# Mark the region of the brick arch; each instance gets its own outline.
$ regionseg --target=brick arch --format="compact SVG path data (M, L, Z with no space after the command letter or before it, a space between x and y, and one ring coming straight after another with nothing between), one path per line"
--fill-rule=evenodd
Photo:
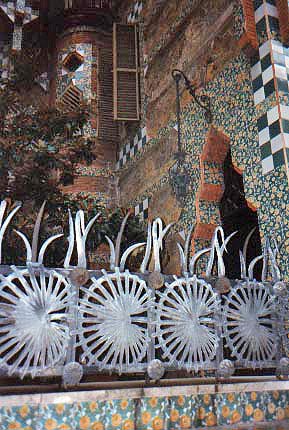
M223 174L223 164L230 147L230 141L227 136L213 127L212 126L207 134L206 139L200 158L200 180L199 189L196 196L196 225L194 230L192 244L193 248L192 251L195 252L195 245L198 240L210 240L218 222L204 222L202 214L202 206L207 205L209 206L216 205L220 202L224 191L224 183L221 179L219 183L213 183L208 181L208 176L207 171L209 164L214 164L214 175L222 178Z
M193 253L206 246L210 242L215 229L221 223L220 214L220 203L223 196L225 187L224 178L224 163L230 148L230 139L221 131L211 127L206 136L206 140L200 156L200 177L199 188L197 193L195 202L196 208L196 223L192 239L192 251ZM250 202L246 199L247 205L252 212L256 212L257 208ZM233 166L237 173L243 176L243 172L239 167L234 164ZM210 208L209 217L203 212L206 205ZM212 165L214 170L212 175L208 174L208 166Z

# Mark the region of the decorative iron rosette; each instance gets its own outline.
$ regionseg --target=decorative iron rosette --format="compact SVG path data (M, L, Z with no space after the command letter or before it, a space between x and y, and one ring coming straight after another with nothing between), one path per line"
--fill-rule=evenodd
M254 367L260 367L267 362L273 360L276 352L277 344L277 334L273 325L275 319L275 300L268 287L261 283L253 281L251 282L241 282L236 285L227 297L223 312L224 321L222 326L227 344L231 351L232 355L239 361Z
M216 328L217 319L216 315L220 310L220 299L211 286L203 280L198 280L196 276L195 277L176 279L172 284L166 284L166 288L164 292L159 294L159 302L157 306L157 320L156 331L162 353L162 358L167 361L169 366L173 365L190 370L197 370L209 367L212 361L215 357L219 339Z
M140 367L142 360L146 357L149 342L147 313L151 304L152 294L145 281L127 271L121 273L117 268L114 273L107 273L103 270L103 276L97 279L92 277L90 287L80 287L84 294L80 302L80 327L78 331L79 343L83 352L80 360L90 366L94 365L101 369L116 370L120 373Z
M27 373L34 376L58 364L62 364L66 354L69 340L69 328L67 322L69 317L68 308L71 298L71 287L63 275L53 270L37 269L37 273L32 269L18 269L12 265L12 273L2 280L0 284L0 363L7 365L9 375L17 373L23 378Z

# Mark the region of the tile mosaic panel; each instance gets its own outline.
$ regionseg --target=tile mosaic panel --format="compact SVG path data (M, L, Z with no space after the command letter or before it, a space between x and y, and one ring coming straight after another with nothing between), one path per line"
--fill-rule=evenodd
M14 25L12 41L12 49L15 51L20 51L22 47L23 30L23 26L21 25L22 24L18 25L15 23Z
M202 223L209 224L213 224L217 225L221 222L220 218L219 203L204 201L200 201L200 214L202 221Z
M134 158L138 151L141 151L147 143L148 141L147 131L146 127L145 127L138 129L138 132L133 139L124 146L120 151L118 156L118 160L116 166L116 170L118 170L124 166L127 162Z
M132 24L136 23L139 19L141 15L143 8L143 2L137 0L133 5L132 9L127 18L127 22L130 24Z
M137 204L134 208L134 214L135 216L139 216L142 221L146 220L148 217L149 199L150 198L145 198L141 203Z
M72 82L78 89L82 91L83 96L84 100L88 102L91 100L92 94L91 84L92 72L93 55L92 54L92 44L73 44L60 51L58 57L58 64L57 73L58 77L57 90L57 95L59 98ZM63 63L72 52L76 52L83 58L83 62L78 66L76 70L72 71L67 70L63 65Z
M262 166L262 170L264 175L285 163L284 155L285 135L281 131L281 122L279 116L279 107L275 105L275 107L267 111L267 113L258 118L258 127L259 143L261 152ZM286 107L284 105L284 115L287 117L282 120L286 130L288 126L288 119L289 119Z
M254 100L255 106L262 102L268 97L275 91L274 81L273 68L271 60L271 41L266 41L259 49L259 55L252 59L251 66L251 74L254 96Z
M220 163L210 162L204 162L204 182L208 184L221 185L223 185L224 181L224 178L222 170L223 168L221 164Z
M2 10L9 18L12 22L15 22L15 17L16 13L17 3L13 1L5 1L1 0L0 3L0 7ZM23 24L26 24L38 18L39 16L39 11L37 10L32 9L30 5L25 5L23 9L24 18L23 20Z
M250 75L250 66L245 56L241 55L233 60L226 67L207 87L206 91L210 98L213 111L213 126L225 134L230 140L233 163L243 174L244 187L247 201L258 209L258 213L261 235L274 233L281 244L285 239L284 254L279 264L285 277L289 275L288 259L289 251L289 214L285 212L289 204L288 184L286 175L285 166L276 167L275 171L271 171L264 177L262 173L261 152L258 137L258 117L264 114L269 110L276 106L276 93L272 93L264 102L255 107L254 105L253 92ZM183 135L185 149L189 156L190 188L179 223L179 229L185 229L196 223L196 216L195 203L199 186L200 173L199 160L209 127L205 120L202 111L191 102L182 112ZM167 136L176 123L172 119L164 129L160 129L156 138L150 140L141 154L137 154L135 158L127 163L126 168L133 168L133 162L141 156L145 156L146 149L153 145L157 145L160 140ZM164 176L162 174L160 181L139 197L141 200L148 196L153 196L162 186ZM205 168L205 178L207 183L216 183L210 179L210 167ZM271 113L269 122L274 119ZM284 106L287 101L284 94ZM134 206L134 202L130 202L129 206Z
M233 426L234 430L240 425L244 426L261 425L265 422L272 423L272 427L279 423L286 429L289 423L289 398L288 391L264 391L214 393L155 397L127 398L108 400L99 400L97 396L89 395L90 400L86 401L69 403L59 402L52 404L41 402L41 404L29 404L25 403L19 406L0 407L0 428L7 430L176 430L198 428L214 428L218 426Z
M241 2L242 1L238 1L234 6L233 16L234 18L233 29L234 33L234 37L238 40L240 39L244 32L245 26L245 21L243 9Z

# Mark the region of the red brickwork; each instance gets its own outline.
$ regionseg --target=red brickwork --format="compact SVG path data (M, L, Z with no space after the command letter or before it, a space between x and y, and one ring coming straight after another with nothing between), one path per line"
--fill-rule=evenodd
M217 226L214 224L209 224L197 223L194 232L194 239L202 239L206 240L211 239L215 230Z
M57 40L56 47L57 51L64 49L64 48L73 44L86 43L98 43L99 39L98 33L96 32L88 32L82 31L84 32L78 32L72 33L62 36Z
M245 48L246 45L251 45L252 49L257 49L258 47L258 41L256 29L253 0L242 0L242 4L244 13L245 21L245 36L242 41L243 45L242 47ZM244 42L246 42L246 43L244 46Z
M225 160L226 155L229 149L229 140L224 134L213 128L212 127L209 133L208 132L207 140L204 146L203 152L201 157L203 162L206 161L211 161L221 163Z
M106 169L110 168L113 170L116 162L117 124L113 121L112 82L112 34L98 31L96 27L95 31L79 31L75 28L75 32L58 36L53 54L53 69L51 85L51 92L50 105L53 107L56 103L56 98L58 59L58 53L72 45L79 44L92 44L92 50L93 62L91 66L91 99L89 108L91 113L89 118L90 124L93 130L92 140L94 141L93 152L95 156L93 167L97 169ZM77 176L72 185L63 188L63 192L72 193L84 192L101 193L111 196L113 202L115 194L114 180L100 174L96 177L92 176Z
M199 191L196 196L196 217L197 221L193 236L193 239L198 239L210 240L214 231L217 226L213 223L209 224L204 224L202 221L200 211L200 201L205 202L218 202L221 200L223 193L222 185L206 183L205 180L205 171L204 162L211 162L218 163L221 168L229 149L229 139L221 132L212 127L209 132L200 159L200 169L201 175ZM194 240L192 241L193 253L194 251Z
M280 29L282 40L285 44L289 42L289 9L288 0L277 0L277 5L279 16L279 21Z
M223 189L221 185L210 184L204 183L201 189L200 194L200 200L212 201L213 202L218 202L220 201L223 194Z
M100 176L96 177L90 176L78 176L74 179L74 183L68 186L63 187L63 192L68 193L88 192L106 193L111 186L112 188L114 183L112 178L109 178Z

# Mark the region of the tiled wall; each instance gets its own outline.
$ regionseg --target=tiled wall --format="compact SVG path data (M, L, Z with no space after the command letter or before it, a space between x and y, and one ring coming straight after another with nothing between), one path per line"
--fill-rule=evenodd
M51 395L46 395L47 399L40 400L38 404L34 401L37 396L31 396L29 400L23 398L23 403L19 405L20 398L12 398L9 406L9 397L5 399L6 406L0 407L0 428L4 430L125 430L175 430L197 428L214 428L218 425L233 425L235 430L238 424L248 425L273 422L279 423L280 428L287 429L289 424L289 391L280 389L274 391L266 389L258 391L258 384L255 384L256 390L240 390L237 385L235 391L230 388L227 392L213 393L205 386L198 395L196 386L191 390L187 387L178 387L161 390L172 394L160 394L161 389L157 390L158 394L154 396L143 396L139 397L127 390L118 396L114 390L107 391L104 399L103 392L79 393L67 393ZM53 397L53 403L48 402Z
M288 145L289 96L288 91L288 49L278 40L278 23L277 10L274 0L255 2L257 31L260 45L258 55L250 60L241 53L224 65L224 69L208 83L204 92L210 97L213 116L212 126L226 136L229 140L233 163L238 172L242 171L246 198L250 206L257 209L261 236L273 234L279 243L283 243L280 264L283 276L289 277L289 212L288 164L287 159L289 150ZM203 111L192 101L183 108L182 117L183 139L185 149L188 154L188 169L190 176L190 188L179 223L181 229L196 223L196 203L200 182L200 159L210 126L205 119ZM222 175L219 166L204 164L204 183L211 185L222 185ZM201 205L201 222L213 224L219 220L219 211L218 204L205 204ZM159 129L158 134L147 143L143 149L142 158L152 145L158 145L164 136L168 136L175 123L173 119L163 128ZM162 172L157 183L151 185L139 198L141 202L146 198L153 198L168 181L168 176ZM238 22L239 37L244 29L244 23ZM245 19L239 9L235 12L239 20ZM134 158L129 163L129 168L134 169ZM128 204L133 207L137 204L135 199ZM181 18L177 16L176 23ZM156 45L155 50L160 48Z
M2 10L9 18L12 22L15 22L16 6L16 2L12 1L4 1L0 0L0 7ZM39 10L33 10L30 6L25 4L25 0L24 2L20 2L21 4L24 3L24 17L23 24L26 24L38 18L39 14Z
M57 75L58 79L57 90L57 96L59 97L65 90L71 82L82 91L84 100L88 103L91 99L92 93L92 64L93 60L92 55L92 44L85 44L80 43L78 44L72 44L61 50L58 55L58 60ZM77 70L73 72L69 72L63 67L63 63L69 54L75 51L83 57L84 61Z

